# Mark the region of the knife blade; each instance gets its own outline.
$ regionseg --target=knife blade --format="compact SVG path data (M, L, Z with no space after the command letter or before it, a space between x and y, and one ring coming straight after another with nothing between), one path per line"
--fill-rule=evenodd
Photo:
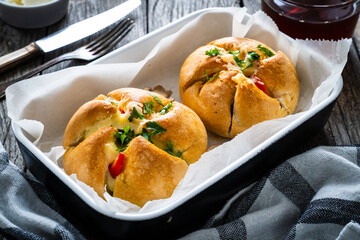
M54 33L41 39L31 43L28 45L20 49L6 55L0 57L0 73L26 60L39 54L50 52L89 36L114 23L124 17L139 6L141 4L141 0L129 0L111 9L92 17L69 26Z

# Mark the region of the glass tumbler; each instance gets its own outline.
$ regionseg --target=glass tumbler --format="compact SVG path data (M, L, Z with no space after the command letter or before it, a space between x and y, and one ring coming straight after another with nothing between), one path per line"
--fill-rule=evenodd
M338 40L344 38L351 38L354 32L358 20L359 14L360 0L262 0L261 3L262 10L275 21L281 31L294 38L307 39L317 39Z

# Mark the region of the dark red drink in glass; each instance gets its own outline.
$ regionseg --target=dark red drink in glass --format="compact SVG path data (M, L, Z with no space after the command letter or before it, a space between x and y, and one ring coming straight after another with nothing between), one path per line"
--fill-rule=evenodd
M307 39L319 39L338 40L344 38L352 38L359 15L360 0L262 0L262 10L275 21L281 31L294 38Z

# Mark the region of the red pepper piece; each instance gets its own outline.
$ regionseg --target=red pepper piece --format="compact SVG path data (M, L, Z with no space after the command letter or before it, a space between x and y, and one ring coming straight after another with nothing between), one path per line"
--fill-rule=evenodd
M258 77L254 75L253 78L255 85L262 91L266 94L268 95L268 94L265 88L265 84L259 79L261 78L258 78Z
M109 165L109 171L112 177L115 178L120 174L123 169L124 165L124 161L125 157L124 153L120 152L118 158L113 162Z

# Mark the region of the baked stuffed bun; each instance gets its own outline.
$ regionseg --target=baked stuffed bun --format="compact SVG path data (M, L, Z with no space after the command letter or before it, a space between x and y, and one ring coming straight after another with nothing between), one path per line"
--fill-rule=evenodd
M293 65L286 55L280 51L275 51L263 43L251 39L228 37L213 41L197 49L185 60L180 73L180 93L183 103L193 109L203 121L207 129L221 136L231 138L252 126L263 121L283 117L293 113L297 105L299 94L299 84L297 74Z
M190 109L184 105L175 101L173 102L158 94L134 88L124 88L110 92L107 96L101 95L93 100L86 103L78 109L69 122L64 134L63 146L66 151L63 157L63 168L68 175L75 173L78 179L92 187L102 198L105 190L114 196L128 201L142 207L147 201L170 197L173 191L185 174L189 164L196 162L207 149L207 136L205 128L199 117Z

